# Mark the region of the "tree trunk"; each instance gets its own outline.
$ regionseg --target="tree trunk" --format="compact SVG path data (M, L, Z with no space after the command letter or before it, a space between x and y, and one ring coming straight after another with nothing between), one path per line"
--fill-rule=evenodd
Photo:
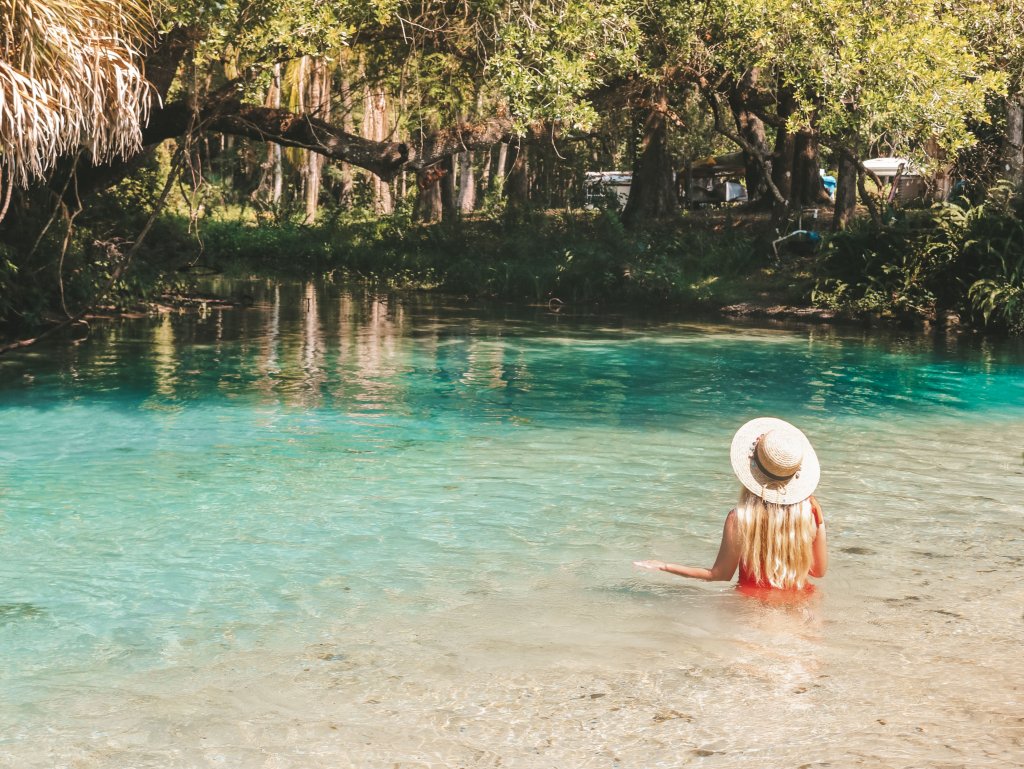
M444 160L441 165L446 172L440 182L442 213L442 218L451 221L456 220L458 213L458 208L456 182L458 173L456 155L452 155Z
M643 125L643 135L638 156L634 163L629 195L622 219L626 227L637 228L649 221L666 218L677 212L678 206L673 175L673 165L668 146L668 102L667 89L659 86L652 94L651 105Z
M784 89L779 93L778 115L783 124L777 130L773 158L773 182L786 203L774 200L773 211L773 220L777 226L785 222L794 208L793 193L793 173L796 145L795 135L791 134L785 127L785 122L793 112L795 105L792 95Z
M310 57L305 55L298 58L293 64L295 75L295 83L291 96L296 106L296 111L300 114L306 113L309 94L309 81ZM296 163L300 176L300 187L299 194L294 197L301 197L305 202L308 185L309 167L309 159L312 152L303 147L298 153L292 153L299 158ZM288 81L290 73L286 71L285 78Z
M384 141L387 135L387 103L386 94L381 86L368 84L365 89L364 98L363 137L376 141ZM374 212L378 214L391 214L393 210L393 202L389 184L374 173L370 178L372 201Z
M492 170L491 168L493 160L492 153L493 147L483 150L483 160L479 188L482 195L491 189Z
M759 68L752 68L743 77L729 92L729 104L734 116L739 135L765 158L770 154L764 123L759 117L746 107L752 92L756 87L759 76ZM762 163L750 153L744 150L745 178L748 200L767 203L771 201Z
M509 143L504 141L499 143L499 147L497 157L495 163L495 170L491 180L491 189L500 193L504 193L504 187L508 171L508 155Z
M771 201L761 161L748 152L744 151L745 181L749 201ZM736 114L738 130L741 136L754 147L761 151L765 157L771 154L763 122L755 115L748 111L744 110Z
M881 224L881 217L874 197L868 190L866 184L866 173L860 172L857 177L857 186L861 200L867 208L873 222L876 226Z
M953 186L953 180L951 172L951 165L948 161L946 152L939 143L936 137L931 137L925 144L925 151L928 157L935 162L935 170L931 176L928 191L928 195L932 203L944 203L951 197ZM1008 132L1010 127L1008 122Z
M1018 188L1024 186L1024 93L1019 92L1014 94L1008 99L1007 108L1006 128L1002 151L1003 169L1006 179Z
M468 214L474 212L476 205L476 191L473 165L474 153L468 150L458 155L459 171L458 209L461 214Z
M353 105L351 90L351 84L347 68L347 59L344 55L341 60L342 70L340 86L341 90L340 96L342 112L342 130L347 133L354 133L354 122L352 113ZM342 207L346 209L351 207L354 195L354 184L352 166L346 162L342 162L340 167L341 175L339 202Z
M846 151L840 151L838 162L838 174L832 228L834 232L846 229L852 220L855 212L857 195L857 180L859 172L856 162Z
M793 187L791 195L795 206L815 206L831 204L831 200L825 191L820 172L819 153L819 140L816 132L812 130L804 130L797 133L795 140Z
M283 188L283 157L281 144L269 144L268 149L268 161L270 165L272 177L271 185L270 202L274 211L278 211L282 202ZM280 109L281 105L282 74L280 63L275 63L273 69L273 78L270 93L268 97L268 106L275 109Z
M425 223L435 223L441 221L443 216L443 210L441 180L441 168L434 166L417 173L417 196L414 211L415 220Z
M773 218L776 223L784 222L789 216L794 207L793 198L793 163L795 155L795 136L791 134L784 128L778 128L776 136L775 149L773 155L773 181L775 185L785 202L774 201L773 208Z
M521 141L513 149L515 153L511 168L508 172L504 188L507 199L507 213L514 216L528 208L530 191L529 182L529 147Z
M324 121L330 120L330 79L326 61L322 59L310 59L308 73L307 112ZM321 189L322 173L325 158L322 154L307 150L306 167L305 211L305 223L309 225L315 223Z

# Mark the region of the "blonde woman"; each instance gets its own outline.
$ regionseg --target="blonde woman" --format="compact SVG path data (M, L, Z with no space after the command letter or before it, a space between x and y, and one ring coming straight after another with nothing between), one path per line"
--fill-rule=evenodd
M821 509L812 494L820 479L820 466L816 455L804 433L785 421L767 417L752 420L738 430L732 441L731 458L733 469L742 485L739 503L727 516L717 558L711 568L692 567L652 560L633 562L638 567L709 581L729 581L739 569L739 589L757 594L765 590L805 590L811 587L807 577L824 577L828 566L827 539Z

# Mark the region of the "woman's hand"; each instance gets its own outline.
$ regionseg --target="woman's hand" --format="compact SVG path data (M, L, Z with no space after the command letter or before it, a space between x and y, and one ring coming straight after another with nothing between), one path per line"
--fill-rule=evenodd
M656 571L663 571L667 565L666 562L658 560L642 560L640 561L634 561L632 566L639 568Z
M664 571L673 575L710 581L727 581L731 580L738 566L741 547L736 513L733 509L726 518L718 555L712 569L686 566L657 560L645 560L633 562L634 567L657 571ZM819 537L823 537L824 529L819 527Z

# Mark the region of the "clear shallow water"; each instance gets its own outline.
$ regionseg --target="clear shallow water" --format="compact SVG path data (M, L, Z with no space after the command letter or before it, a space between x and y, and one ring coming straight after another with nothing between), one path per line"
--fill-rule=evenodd
M253 308L108 324L79 346L28 351L0 358L0 763L21 767L329 767L978 766L1018 765L1024 752L1024 445L1024 349L1007 344L946 342L820 329L583 319L353 297L332 289L255 287ZM728 438L743 420L766 412L792 419L815 441L824 469L820 495L829 525L833 569L810 604L768 608L729 589L630 569L639 556L708 565L736 490L728 465Z

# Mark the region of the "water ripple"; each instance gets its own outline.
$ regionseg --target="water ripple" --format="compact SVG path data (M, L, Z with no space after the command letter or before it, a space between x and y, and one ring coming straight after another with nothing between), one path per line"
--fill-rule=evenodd
M1018 662L1024 600L1024 465L1018 438L1024 427L1024 354L1008 342L938 346L929 340L845 332L645 321L523 317L305 288L254 288L255 309L211 317L167 317L110 325L84 345L0 359L0 609L1 763L20 767L261 765L272 754L277 766L648 766L698 762L703 766L796 765L827 761L855 765L1013 764L1022 736L1016 694L1024 686ZM728 462L728 439L743 419L770 412L799 422L818 447L834 568L812 602L775 608L749 602L729 588L631 572L629 562L642 556L709 563L737 489Z

